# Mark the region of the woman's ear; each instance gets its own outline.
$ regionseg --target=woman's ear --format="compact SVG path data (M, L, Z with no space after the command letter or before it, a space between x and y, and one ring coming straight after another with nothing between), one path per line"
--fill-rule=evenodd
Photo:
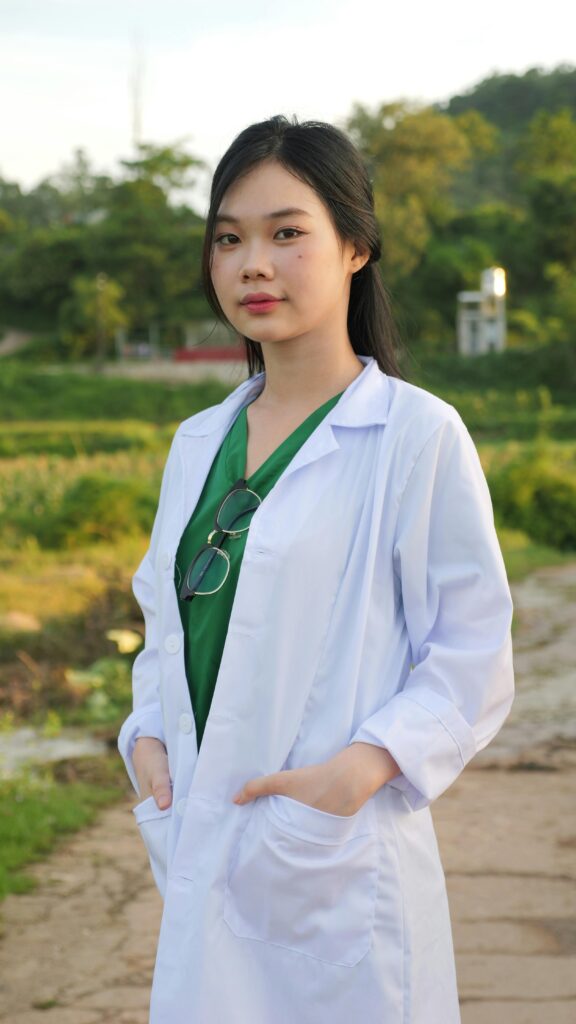
M368 250L359 250L354 248L353 254L351 258L351 269L353 274L358 272L360 270L367 264L370 258L370 254Z

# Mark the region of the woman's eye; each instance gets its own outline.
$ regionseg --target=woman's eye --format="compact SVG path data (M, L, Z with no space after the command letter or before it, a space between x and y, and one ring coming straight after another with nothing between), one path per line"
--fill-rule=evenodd
M229 233L223 234L215 238L215 244L220 245L226 247L232 244L236 241L238 241L238 237L236 235Z
M287 240L291 238L297 237L303 234L303 232L297 229L290 228L280 229L277 233L277 237L283 235L287 237L279 240Z

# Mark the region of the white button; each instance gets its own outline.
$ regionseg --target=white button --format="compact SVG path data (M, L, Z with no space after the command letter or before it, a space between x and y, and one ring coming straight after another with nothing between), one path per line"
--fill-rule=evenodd
M177 801L176 806L176 811L179 816L183 816L186 808L187 802L186 798L182 798Z
M181 644L181 637L177 634L169 634L165 639L164 644L166 651L171 654L176 654L180 650Z
M193 720L192 716L188 713L182 713L179 717L179 728L181 732L186 733L191 733L193 725Z
M172 554L168 551L163 551L161 558L161 564L162 568L166 570L169 569L172 563Z

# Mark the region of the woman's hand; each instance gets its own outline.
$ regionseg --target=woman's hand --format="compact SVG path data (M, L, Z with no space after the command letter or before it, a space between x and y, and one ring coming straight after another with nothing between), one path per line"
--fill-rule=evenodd
M399 767L387 750L372 744L357 742L351 744L326 762L297 769L283 771L249 780L233 799L236 804L244 804L260 796L275 794L284 795L329 813L344 816L353 815L384 784L400 773Z
M160 740L150 737L139 737L135 743L132 758L142 800L152 794L159 809L164 810L172 804L172 793L167 754L165 746Z

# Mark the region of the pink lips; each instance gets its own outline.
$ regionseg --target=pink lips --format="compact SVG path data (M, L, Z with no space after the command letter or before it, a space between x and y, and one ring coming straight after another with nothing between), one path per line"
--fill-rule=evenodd
M264 313L274 309L281 300L274 296L267 293L250 293L241 301L241 305L251 313Z

